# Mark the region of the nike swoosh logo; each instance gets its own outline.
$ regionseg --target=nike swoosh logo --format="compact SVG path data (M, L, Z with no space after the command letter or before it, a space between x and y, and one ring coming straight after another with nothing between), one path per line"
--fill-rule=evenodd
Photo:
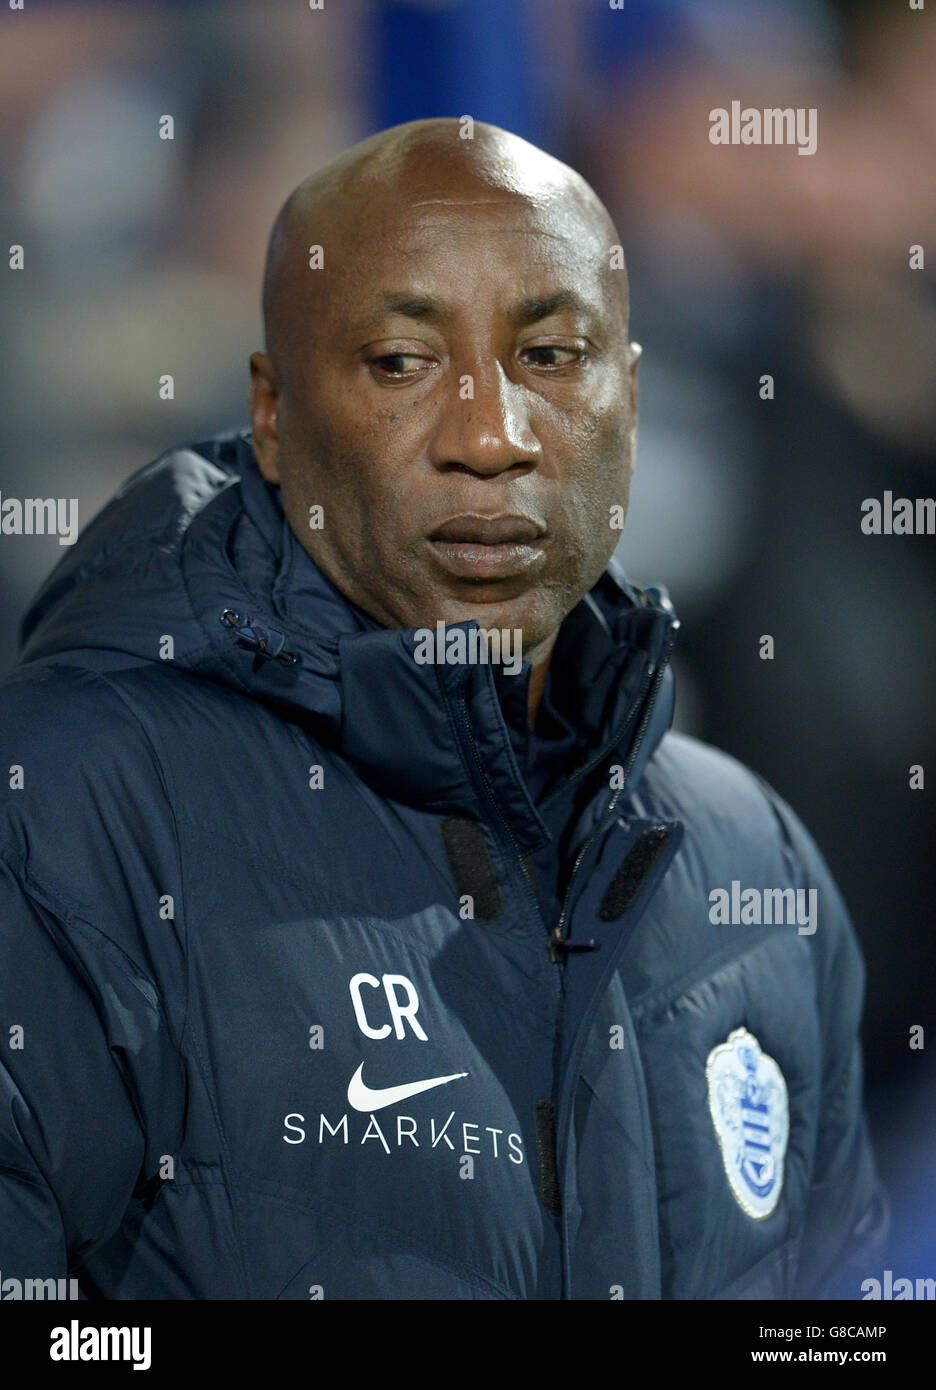
M469 1075L465 1072L432 1078L391 1087L371 1089L363 1082L362 1075L364 1063L362 1062L349 1083L347 1094L348 1102L355 1110L366 1113L379 1110L398 1103L427 1090L446 1084Z

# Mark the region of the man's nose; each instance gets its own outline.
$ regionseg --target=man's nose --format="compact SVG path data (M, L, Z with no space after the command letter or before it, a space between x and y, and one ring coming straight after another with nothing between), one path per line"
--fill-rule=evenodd
M510 379L499 360L462 376L444 403L432 444L432 460L437 468L461 467L477 473L494 475L518 464L535 465L541 459L542 447L531 426L526 388Z

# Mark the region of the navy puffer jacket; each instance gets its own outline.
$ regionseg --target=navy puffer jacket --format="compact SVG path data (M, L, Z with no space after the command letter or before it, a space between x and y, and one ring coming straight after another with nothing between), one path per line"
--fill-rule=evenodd
M383 629L347 602L300 546L243 433L172 451L136 473L84 531L45 584L24 621L22 659L0 688L0 1270L5 1278L76 1277L87 1297L198 1299L736 1299L814 1296L872 1259L886 1220L861 1104L862 962L844 904L812 840L782 800L734 759L671 731L673 611L662 590L637 591L614 563L563 624L535 738L523 721L529 668L417 661L414 631Z

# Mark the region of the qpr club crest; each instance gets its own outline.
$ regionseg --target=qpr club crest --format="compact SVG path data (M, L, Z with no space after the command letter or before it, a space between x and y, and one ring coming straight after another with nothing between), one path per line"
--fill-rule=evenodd
M754 1219L764 1219L775 1210L781 1193L789 1126L788 1095L784 1076L775 1060L763 1052L757 1039L743 1027L732 1031L726 1041L712 1049L706 1061L708 1101L726 1172L734 1196L744 1211Z

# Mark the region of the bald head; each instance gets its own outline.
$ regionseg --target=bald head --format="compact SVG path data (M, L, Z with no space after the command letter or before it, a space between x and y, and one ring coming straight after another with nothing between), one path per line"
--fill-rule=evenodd
M468 207L515 200L539 211L546 221L558 221L581 239L583 254L590 250L607 261L609 248L619 243L613 221L593 189L575 170L522 138L493 125L450 118L436 118L409 122L384 130L353 146L303 181L289 196L276 217L269 241L263 281L263 316L267 350L281 375L285 378L315 298L335 282L328 277L309 276L309 247L321 245L325 256L361 243L362 230L372 226L383 210L459 204ZM621 265L608 279L608 287L619 303L626 331L628 294L626 270Z

